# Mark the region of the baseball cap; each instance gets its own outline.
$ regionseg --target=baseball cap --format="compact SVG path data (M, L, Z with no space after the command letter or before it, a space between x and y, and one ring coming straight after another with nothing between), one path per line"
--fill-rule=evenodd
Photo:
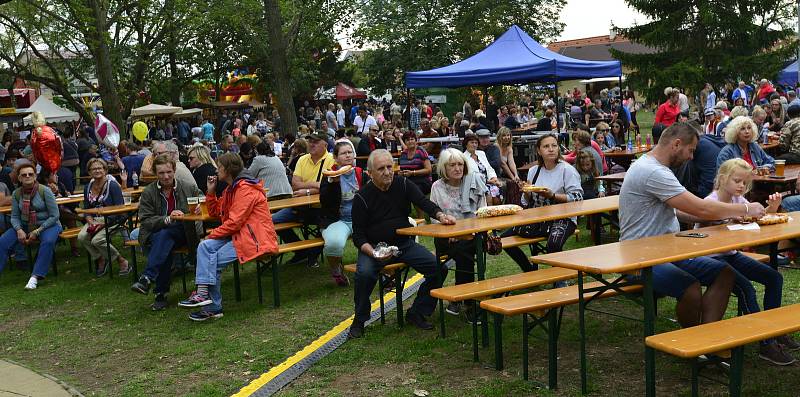
M708 108L707 110L706 108L704 115L706 116L710 116L715 114L714 109L710 108Z
M327 141L328 136L326 133L322 132L312 132L314 133L310 133L305 136L306 139L320 140Z

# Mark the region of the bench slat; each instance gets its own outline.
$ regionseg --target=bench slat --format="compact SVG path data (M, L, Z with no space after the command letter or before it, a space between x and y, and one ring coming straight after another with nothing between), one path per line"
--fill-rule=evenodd
M395 263L384 266L381 272L388 272L403 269L408 266L404 263ZM344 271L351 273L355 273L357 269L355 264L348 264L343 267Z
M745 256L749 257L763 263L769 263L770 259L769 255L762 254L749 252L742 252Z
M504 248L509 248L521 246L538 243L539 242L546 241L546 238L541 237L531 238L527 238L516 235L510 236L501 238L502 246Z
M320 247L324 245L324 240L321 238L314 238L316 239L303 240L295 242L280 244L278 248L278 253L280 254L303 250L306 249Z
M74 228L69 228L62 231L59 235L60 238L65 239L70 239L77 238L77 237L80 232L82 228L78 227Z
M800 304L795 304L774 309L677 330L647 337L645 342L649 347L683 358L691 358L706 354L734 348L747 344L791 333L800 330Z
M573 285L567 287L557 288L541 291L482 301L479 306L488 311L501 314L508 316L515 315L554 308L568 305L578 303L579 299L578 294L578 285ZM642 289L642 285L631 285L621 288L627 292L636 292ZM585 289L600 287L603 284L598 281L584 284ZM602 298L615 296L620 293L615 290L607 290L601 296ZM585 293L584 298L590 297L595 293Z
M432 297L453 302L481 298L513 291L557 282L577 278L577 271L554 267L508 276L495 278L464 284L450 286L437 289L431 291Z
M275 231L281 231L296 228L301 227L304 225L302 223L296 222L286 222L282 223L279 223L274 225Z

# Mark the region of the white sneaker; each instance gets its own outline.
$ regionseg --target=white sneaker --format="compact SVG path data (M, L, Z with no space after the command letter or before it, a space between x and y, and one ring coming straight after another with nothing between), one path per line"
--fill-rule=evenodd
M25 290L33 290L37 288L38 282L37 278L35 277L31 277L25 287L24 286Z

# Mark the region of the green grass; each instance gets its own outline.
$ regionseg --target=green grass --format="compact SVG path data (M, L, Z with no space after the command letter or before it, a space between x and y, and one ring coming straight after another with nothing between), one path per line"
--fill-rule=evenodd
M173 281L170 309L155 314L148 309L152 296L145 297L129 291L129 278L97 279L87 273L85 257L71 258L66 244L58 246L59 277L48 277L35 292L22 291L29 273L8 268L0 277L0 358L9 358L64 380L89 396L151 396L156 395L227 396L291 355L352 314L352 289L335 287L324 268L289 267L282 271L282 308L272 308L270 278L265 276L266 305L258 305L253 266L243 267L243 302L233 300L232 271L224 273L225 318L197 325L187 318L188 311L173 306L183 296L179 279ZM286 396L409 396L416 390L425 390L436 396L500 396L515 395L570 396L579 394L577 308L567 308L559 346L559 389L553 392L541 389L539 383L520 380L521 319L511 317L504 322L505 371L493 370L493 346L481 350L481 363L471 361L471 329L462 319L447 315L448 338L440 339L437 333L396 327L394 313L389 314L386 325L373 324L363 339L349 342L322 360L279 394ZM590 384L593 395L643 395L641 324L594 313L588 317ZM793 396L800 384L794 368L776 368L756 359L754 347L747 347L744 395ZM674 358L658 354L658 388L661 395L685 395L688 388L688 366ZM546 382L546 345L534 330L530 352L531 380ZM488 277L517 273L518 269L506 255L489 257ZM798 302L800 274L787 270L783 296L785 304ZM642 310L621 298L599 302L598 308L638 316ZM674 300L659 301L659 332L676 328L672 321ZM724 395L725 387L705 382L703 395ZM589 244L589 234L584 232L578 241L571 237L567 249ZM355 260L355 249L347 247L345 262ZM430 239L422 242L432 248ZM735 315L732 302L729 315Z

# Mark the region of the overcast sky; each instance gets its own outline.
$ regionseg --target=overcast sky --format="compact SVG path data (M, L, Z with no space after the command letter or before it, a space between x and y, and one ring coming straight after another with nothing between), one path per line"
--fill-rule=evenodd
M569 40L608 34L611 23L619 27L631 27L636 22L641 24L647 21L646 17L629 7L624 0L567 0L567 6L561 11L560 20L566 25L557 40Z

